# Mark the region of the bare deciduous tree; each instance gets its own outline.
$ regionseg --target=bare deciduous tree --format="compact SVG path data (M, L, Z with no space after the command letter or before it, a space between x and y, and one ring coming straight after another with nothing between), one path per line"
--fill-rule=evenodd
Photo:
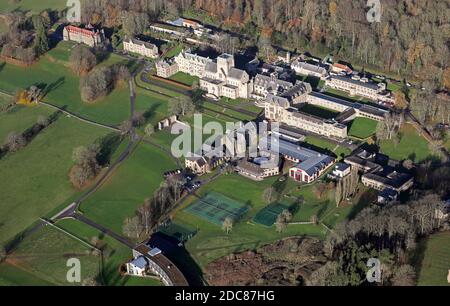
M222 225L222 230L224 230L228 235L229 233L232 229L233 225L233 221L230 217L226 217L223 222Z
M133 216L135 217L126 218L123 225L123 233L128 237L138 239L142 233L144 229L138 216Z
M77 45L72 51L70 57L70 65L72 69L76 74L80 75L85 74L91 71L97 64L97 59L95 54L87 47L83 45Z
M14 132L12 132L8 134L6 138L5 144L8 148L9 152L13 152L13 153L18 151L22 148L27 145L25 137L21 134Z
M270 203L278 199L279 195L274 187L270 186L271 187L266 188L263 193L262 197L263 199L266 203Z
M169 112L174 115L181 116L185 116L190 114L195 110L195 106L191 99L188 97L184 96L182 97L178 97L172 98L169 102Z

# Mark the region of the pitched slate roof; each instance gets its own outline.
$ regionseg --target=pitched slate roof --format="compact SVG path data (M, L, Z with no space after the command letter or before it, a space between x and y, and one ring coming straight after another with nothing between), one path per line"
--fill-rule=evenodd
M229 72L228 77L234 79L238 80L242 80L242 79L246 73L244 70L239 69L235 68L231 68Z
M372 82L362 82L358 80L355 80L348 76L344 76L336 75L338 76L333 76L330 78L334 78L339 80L342 81L354 84L355 85L365 87L372 90L378 90L379 88L377 84Z
M137 45L145 46L146 48L151 49L157 49L156 45L146 42L133 38L129 38L127 36L124 40L124 42L131 43Z
M284 108L288 108L290 107L290 103L288 99L283 97L277 96L272 94L268 94L266 98L266 102L276 104Z
M141 256L137 258L132 261L131 264L138 268L143 269L147 266L147 262L145 258L142 256Z
M260 86L269 89L273 88L274 89L280 88L284 90L286 90L294 86L291 82L284 81L279 79L264 75L260 74L257 74L255 78L254 83L256 86Z
M217 63L212 61L211 61L207 63L205 67L205 72L213 73L217 73Z
M323 74L321 75L326 75L327 71L326 69L320 66L315 65L304 62L295 61L292 63L292 67L295 68L295 67L302 68L302 69L310 71L314 73Z
M335 158L312 150L284 140L279 140L275 138L262 138L260 141L260 145L267 147L271 151L275 153L278 149L279 154L287 156L300 161L295 167L302 170L311 176L315 174L318 170L324 169L323 168L333 162L334 162Z

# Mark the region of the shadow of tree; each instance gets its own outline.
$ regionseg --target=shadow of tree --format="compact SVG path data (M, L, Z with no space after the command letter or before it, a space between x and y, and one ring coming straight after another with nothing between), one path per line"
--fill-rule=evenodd
M48 85L43 88L42 87L43 93L43 98L47 95L52 91L58 88L65 83L65 77L60 77L54 82Z
M155 118L156 110L162 105L159 103L155 104L153 104L150 108L145 111L143 115L145 119L146 123L147 123L153 119Z
M114 132L107 135L99 140L100 150L99 154L97 155L97 159L100 165L103 166L107 165L110 163L112 156L119 146L122 141L122 138L116 133Z

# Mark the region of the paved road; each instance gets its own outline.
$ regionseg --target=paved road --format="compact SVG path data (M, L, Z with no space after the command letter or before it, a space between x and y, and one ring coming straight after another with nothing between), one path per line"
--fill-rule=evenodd
M189 96L191 95L191 91L176 87L177 86L171 86L162 81L155 80L147 77L147 74L143 73L139 75L141 76L140 77L141 81L148 84L164 88L171 91L184 95Z
M53 216L50 221L53 222L67 218L75 218L87 224L88 225L99 229L106 234L110 234L115 239L132 247L135 246L125 243L127 239L117 234L90 220L85 217L80 217L77 211L78 211L81 204L85 200L99 189L114 172L129 156L135 146L141 139L135 132L134 126L130 134L131 140L125 149L114 163L110 165L106 172L88 191L84 193L75 201ZM36 225L23 232L21 236L22 239L30 235L38 230L46 224L41 219ZM134 86L130 86L130 119L134 118L135 102L135 97Z
M116 126L104 124L87 118L83 117L80 115L67 110L63 107L57 106L50 103L44 101L40 101L39 104L43 105L61 112L68 116L73 117L83 122L93 125L111 130L116 132L120 131ZM1 93L12 98L14 96L12 94L5 91L0 90L0 94Z
M75 213L72 217L77 220L82 222L98 230L104 234L109 236L113 238L131 249L135 248L135 244L126 238L101 225L78 213Z

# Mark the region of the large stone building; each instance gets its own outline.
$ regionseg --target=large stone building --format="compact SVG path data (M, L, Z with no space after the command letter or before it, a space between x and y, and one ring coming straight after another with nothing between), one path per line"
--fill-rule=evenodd
M167 60L163 60L156 63L157 75L164 78L168 78L177 73L178 72L182 72L194 76L201 78L205 72L205 68L207 63L212 62L212 59L198 55L199 54L192 53L190 49L183 51L173 58Z
M186 73L190 75L195 76L201 78L204 74L206 65L212 62L212 59L198 55L199 54L192 53L190 49L183 51L176 56L174 60L178 67L178 71Z
M266 178L279 175L280 171L280 167L276 159L272 158L259 157L251 161L246 159L242 159L237 163L236 170L240 175L244 176L256 181L260 181Z
M412 187L414 183L414 179L412 175L405 173L397 172L396 170L389 167L384 167L382 170L369 173L362 175L361 181L365 186L381 191L388 189L393 190L399 193L406 191Z
M161 60L156 62L157 77L158 76L164 78L169 78L173 75L177 73L179 70L178 64L174 61L174 58L171 59L166 61L167 60Z
M124 46L124 50L130 52L134 53L150 58L157 58L159 55L157 46L153 44L139 40L134 38L130 38L126 37L123 42Z
M66 41L72 41L85 44L91 47L96 47L102 44L105 39L104 30L96 30L90 25L85 28L76 27L76 26L69 25L64 28L63 33L63 39Z
M294 84L290 82L278 79L275 75L270 76L259 74L258 73L253 81L253 85L252 98L259 100L266 98L268 94L278 95L283 93L294 86Z
M325 85L328 87L346 92L353 96L358 96L370 99L376 101L381 101L389 103L393 103L395 102L391 95L386 90L386 85L383 83L374 83L365 78L360 78L357 76L350 76L334 75L326 79Z
M319 78L323 80L327 77L328 73L327 69L319 65L316 65L310 64L306 62L296 60L291 64L291 68L297 73L302 75L311 76Z
M185 158L185 166L186 168L191 170L193 174L202 175L208 173L211 171L211 167L210 162L208 157L204 156L199 156L193 155L195 156L189 156Z
M331 67L331 72L335 74L342 74L349 75L353 73L353 71L348 65L340 63L334 63Z
M409 189L413 186L414 180L413 176L407 173L402 172L392 165L395 161L390 160L387 156L375 153L362 149L357 149L352 155L345 158L345 163L349 164L353 169L357 169L362 175L361 181L365 186L381 191L388 189L394 191L398 194Z
M301 101L305 101L310 91L310 87L306 86L303 90L300 89L296 91L296 87L300 86L298 83L297 85L282 95L280 96L269 94L265 101L265 115L266 119L283 124L328 137L343 138L347 138L347 126L339 123L333 120L329 120L321 118L301 112L298 107Z
M351 109L354 111L352 116L344 118L342 118L341 122L353 120L356 117L362 117L370 119L377 121L383 121L388 111L381 108L375 107L370 105L352 102L334 97L330 96L317 92L311 92L306 98L305 103L306 103L333 110L341 113L347 111Z
M260 141L260 145L265 148L266 148L274 154L276 152L283 156L285 159L295 163L295 165L289 169L289 176L296 181L308 183L312 183L328 170L335 162L335 158L312 150L287 141L281 140L274 138L262 138Z
M251 89L250 78L246 71L236 68L235 65L234 56L229 54L223 54L218 57L216 61L211 61L206 64L203 76L200 80L200 88L204 90L209 94L218 97L227 97L232 99L241 98L250 98Z

